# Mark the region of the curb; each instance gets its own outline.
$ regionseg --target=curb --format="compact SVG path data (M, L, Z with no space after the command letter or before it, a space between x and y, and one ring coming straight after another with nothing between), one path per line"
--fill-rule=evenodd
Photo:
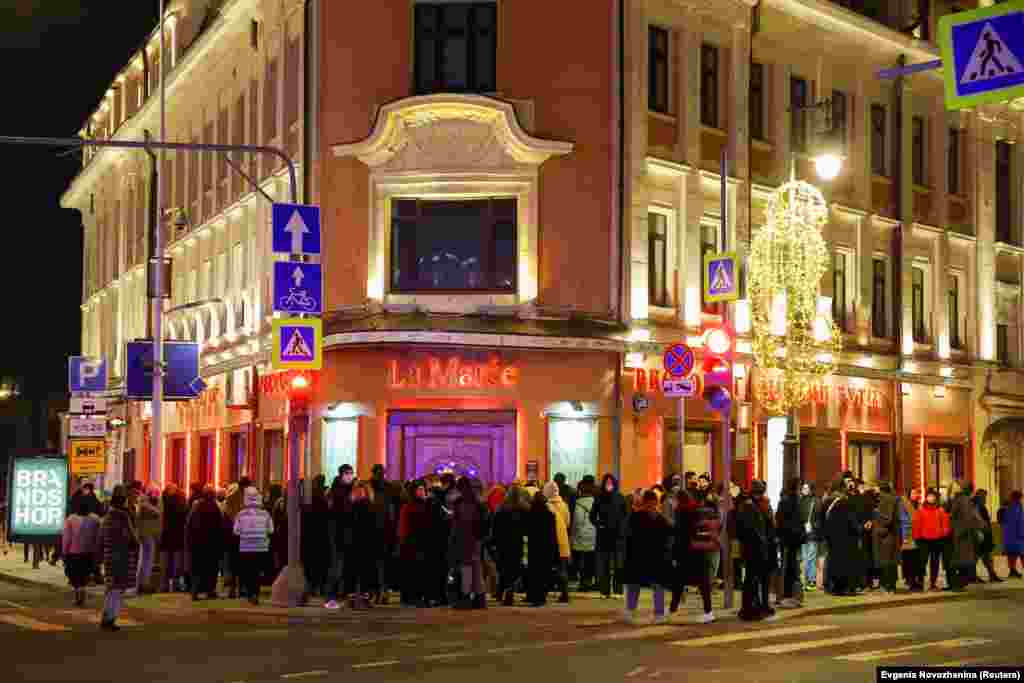
M55 592L64 592L66 586L58 586L50 582L33 580L7 574L0 572L0 582L23 587L34 588L42 588L49 589Z
M844 605L818 608L809 608L801 610L787 610L785 619L795 619L809 617L846 614L880 610L911 606L936 604L948 602L956 602L973 599L994 600L1007 596L1020 591L1005 588L992 590L972 591L948 595L938 595L913 599L899 598L883 601L864 603L852 603Z

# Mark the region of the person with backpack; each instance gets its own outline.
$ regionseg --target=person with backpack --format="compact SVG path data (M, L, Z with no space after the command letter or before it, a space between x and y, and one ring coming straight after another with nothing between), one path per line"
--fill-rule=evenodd
M578 592L588 592L594 590L594 561L597 537L597 530L590 518L595 502L593 481L585 481L581 483L573 514L571 547L579 572Z
M669 610L673 615L682 603L687 585L696 585L699 589L703 604L703 614L696 618L697 623L712 623L715 619L711 604L712 584L714 577L714 556L721 553L720 541L721 523L716 494L703 490L697 490L695 498L680 487L675 507L675 537L672 548L676 576Z

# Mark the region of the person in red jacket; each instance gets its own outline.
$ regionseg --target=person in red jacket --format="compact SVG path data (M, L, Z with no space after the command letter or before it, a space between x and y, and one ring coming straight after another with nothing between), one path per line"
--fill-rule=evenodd
M936 591L939 567L945 545L948 541L951 531L949 515L939 504L939 495L937 489L930 487L927 491L925 501L914 514L912 525L912 534L915 541L922 550L922 562L927 558L930 574L930 591Z

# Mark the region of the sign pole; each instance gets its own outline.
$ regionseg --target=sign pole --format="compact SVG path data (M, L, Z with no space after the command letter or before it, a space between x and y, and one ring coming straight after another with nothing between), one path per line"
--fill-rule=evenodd
M732 458L730 438L732 399L729 405L722 413L722 450L724 475L722 479L723 491L720 501L720 516L724 523L720 536L722 540L721 556L722 572L724 586L723 601L723 609L731 609L734 603L733 578L733 565L730 536L727 523L732 506L731 492ZM720 166L720 211L722 226L721 232L723 252L728 248L728 212L727 182L728 164L727 147L723 147ZM729 324L729 302L723 302L723 322ZM733 272L736 287L738 290L738 269ZM735 396L734 386L729 386L730 395Z
M683 474L685 466L685 425L686 423L685 398L681 395L678 399L677 410L677 416L679 427L679 444L677 456L678 457L677 470L678 474Z

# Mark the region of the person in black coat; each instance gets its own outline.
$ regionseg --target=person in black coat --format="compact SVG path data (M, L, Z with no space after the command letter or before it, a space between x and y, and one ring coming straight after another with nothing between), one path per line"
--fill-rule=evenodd
M741 551L745 566L745 578L743 586L742 605L739 615L742 620L759 620L772 615L773 611L768 602L768 583L776 564L776 550L770 516L764 511L766 486L762 480L754 480L751 484L750 497L736 511L736 534L741 546Z
M191 558L191 590L193 600L198 600L201 593L206 595L213 600L218 597L216 587L221 558L226 547L226 540L222 514L217 504L213 487L207 487L202 498L198 501L189 517L187 537Z
M429 607L427 561L432 532L433 521L429 505L426 484L421 479L412 483L410 500L401 507L398 531L399 553L402 570L401 604L409 606Z
M377 562L379 555L379 547L382 543L377 526L377 520L371 506L373 495L373 488L367 482L359 482L352 487L348 538L351 544L345 547L344 578L345 593L349 596L350 609L368 609L371 605L371 598L379 589L379 576Z
M168 484L162 496L161 536L159 545L161 554L162 579L164 591L172 592L182 587L185 569L184 564L185 534L188 511L183 493L173 484Z
M827 506L823 504L825 518L823 527L828 543L828 569L827 576L832 586L832 594L838 596L855 594L855 588L863 572L861 568L862 558L860 544L863 531L863 523L853 503L851 494L855 492L855 486L852 480L847 480L846 489L843 482L837 481L833 486L833 495L826 500Z
M783 554L783 596L784 606L791 607L796 606L801 593L800 568L801 547L807 540L806 528L803 522L799 492L801 484L799 478L792 478L787 482L778 506L776 518L779 539Z
M992 555L995 548L991 518L987 508L987 491L983 489L978 489L972 500L984 524L980 540L977 545L976 552L977 557L981 560L988 573L990 583L1000 583L1004 581L995 572ZM984 582L979 577L977 582Z
M673 533L672 524L659 512L658 495L652 490L647 490L642 496L640 508L629 516L626 540L626 550L623 577L626 587L626 603L625 620L632 624L638 604L641 587L651 587L654 592L654 603L655 623L666 622L665 605L665 587L673 584L673 572L670 559L670 544Z
M392 580L395 573L394 556L397 545L397 531L401 502L400 488L394 483L385 479L384 465L376 464L372 469L370 484L373 490L373 499L370 507L373 512L380 537L380 541L376 547L377 556L375 562L377 567L379 588L375 595L377 604L388 604L388 589L397 582Z
M611 597L614 588L615 595L622 595L624 582L621 575L624 561L625 541L625 531L630 511L625 498L619 491L618 481L612 474L606 474L602 480L601 488L590 515L591 521L597 529L597 538L595 554L595 563L599 590L605 598Z
M527 600L532 607L539 607L545 605L555 563L559 558L559 551L555 516L547 504L547 498L539 491L534 497L527 517L528 559Z
M513 484L508 490L504 501L495 514L492 525L491 548L497 563L499 583L499 595L503 596L503 605L510 606L514 605L514 595L516 582L523 577L524 539L527 533L528 514L530 510L529 496L523 488Z
M303 505L301 529L301 552L306 578L311 595L324 595L331 561L329 537L329 517L330 513L325 488L325 477L321 474L314 477L310 503Z
M677 490L672 507L674 511L674 539L672 543L672 555L674 563L674 573L669 613L675 613L678 609L684 594L686 585L695 585L694 579L704 574L703 557L700 553L690 552L691 541L696 535L699 505L697 500L680 485Z

